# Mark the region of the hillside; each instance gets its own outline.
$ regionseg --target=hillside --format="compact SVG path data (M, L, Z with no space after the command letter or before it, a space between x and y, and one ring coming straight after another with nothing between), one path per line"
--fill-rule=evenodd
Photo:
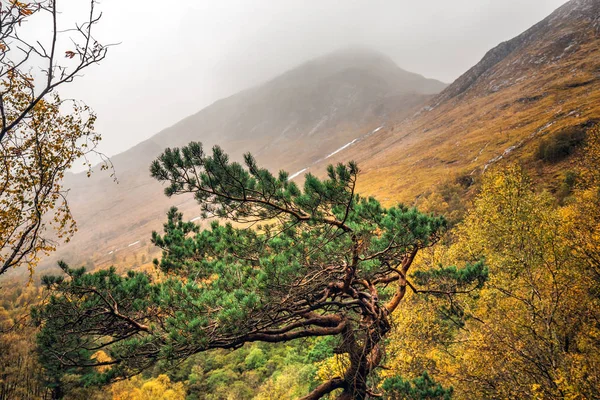
M219 101L112 158L118 182L98 165L93 174L70 174L65 178L69 203L80 228L72 240L33 269L26 285L26 267L0 277L0 400L43 399L293 400L450 399L600 399L600 0L571 0L528 30L488 51L481 60L449 85L403 70L385 55L365 49L342 50L305 63L269 81ZM38 150L31 158L11 149L6 159L35 160L38 169L16 169L13 180L40 171L39 185L52 167ZM150 168L162 184L151 178L149 164L167 148L187 145L191 140L205 143L166 153ZM247 151L258 158L245 167L236 164ZM31 118L36 140L46 125ZM201 218L203 211L220 219L218 224ZM229 156L209 149L219 144ZM19 211L6 208L4 220ZM480 7L494 17L496 8ZM11 192L23 198L21 186ZM447 34L438 25L434 34ZM40 195L28 203L38 206Z
M355 159L363 168L359 189L370 194L376 194L388 202L400 200L410 202L439 183L461 177L466 181L477 179L490 165L507 160L520 160L546 181L560 178L561 172L569 168L569 160L556 165L550 165L534 160L533 155L541 140L551 137L572 127L584 129L595 121L600 120L600 2L596 0L572 0L519 36L490 50L482 60L437 96L416 115L398 124L388 127L379 134L358 143L346 151L334 157L334 161Z
M206 148L218 143L236 160L245 152L251 152L268 168L288 170L292 174L330 155L354 140L381 127L401 120L413 114L446 85L401 69L385 55L373 51L353 49L341 51L310 61L266 83L221 100L157 134L127 151L112 158L119 182L118 186L105 174L98 172L90 180L82 174L68 176L69 200L79 225L79 231L71 243L62 247L45 265L52 265L58 257L77 263L91 257L100 265L116 262L116 253L127 254L146 252L142 247L149 246L150 231L161 228L167 208L177 204L191 220L198 214L195 202L184 199L168 199L163 195L161 186L149 177L148 168L151 161L167 147L181 146L193 140L203 142Z

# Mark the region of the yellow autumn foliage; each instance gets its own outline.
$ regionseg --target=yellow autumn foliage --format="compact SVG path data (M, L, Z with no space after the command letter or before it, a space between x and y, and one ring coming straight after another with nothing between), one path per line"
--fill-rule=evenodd
M349 364L348 358L346 354L337 354L322 361L317 364L317 371L316 375L319 381L326 381L334 378L343 376L345 371Z
M186 394L184 384L180 382L172 383L167 375L162 374L153 379L145 380L138 376L132 378L128 380L114 384L111 389L112 397L113 400L184 400Z
M0 81L0 91L2 95L3 116L7 121L20 121L5 133L0 146L0 249L0 275L10 268L26 265L32 273L42 256L53 252L60 241L68 241L77 229L66 199L66 190L61 186L64 176L77 160L93 151L100 139L94 128L96 117L87 105L62 100L57 94L38 101L23 118L19 119L22 112L29 107L33 88L30 76L16 73L6 73Z
M443 384L455 386L455 398L482 398L591 399L600 396L600 329L597 323L600 316L600 300L596 294L600 286L599 261L600 249L600 192L592 171L582 171L586 182L575 193L575 200L566 207L559 208L551 194L535 191L526 174L515 164L485 175L481 192L464 221L453 232L455 244L423 254L419 268L430 268L433 264L458 265L484 258L489 270L488 282L478 295L462 304L466 316L464 326L453 326L441 323L435 311L440 300L413 296L406 301L411 303L393 316L396 327L389 345L392 354L388 363L390 370L382 372L384 376L400 375L413 378L425 370L435 375ZM598 169L588 160L588 169ZM597 142L597 131L589 137Z

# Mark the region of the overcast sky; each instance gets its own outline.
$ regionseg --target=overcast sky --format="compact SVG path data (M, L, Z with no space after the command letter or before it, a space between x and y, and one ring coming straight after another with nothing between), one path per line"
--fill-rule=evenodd
M338 49L352 46L371 47L389 55L404 69L449 83L480 60L488 49L517 35L545 17L566 0L241 0L179 0L171 2L162 0L101 0L99 7L104 13L96 35L104 42L122 42L119 46L112 48L106 60L86 71L85 76L61 90L62 95L85 100L98 114L97 128L104 138L101 148L108 156L121 152L219 99L269 79L309 59ZM82 6L84 0L59 0L59 7L65 9L62 18L69 18L69 11Z

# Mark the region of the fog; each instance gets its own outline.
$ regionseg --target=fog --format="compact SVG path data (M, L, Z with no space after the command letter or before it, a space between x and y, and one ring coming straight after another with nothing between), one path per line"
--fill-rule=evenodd
M62 95L83 100L98 113L97 129L104 137L100 150L109 155L119 153L217 100L264 81L311 58L342 48L358 46L376 49L390 56L404 69L449 83L481 59L487 50L517 35L545 17L562 4L563 0L427 0L420 1L394 0L221 0L217 1L179 0L175 2L152 0L103 0L97 5L104 14L95 34L102 43L120 42L100 65L89 68L83 77L61 89ZM68 19L87 2L81 0L59 0L63 19Z

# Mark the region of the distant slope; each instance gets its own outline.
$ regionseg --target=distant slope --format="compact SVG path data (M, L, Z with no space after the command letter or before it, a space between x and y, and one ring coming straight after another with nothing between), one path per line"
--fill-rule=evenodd
M162 186L148 176L149 163L166 148L184 145L193 140L203 142L208 151L213 144L219 144L234 158L239 159L242 154L249 151L256 155L261 164L272 169L286 169L292 174L336 151L348 143L382 126L396 122L414 114L434 95L446 86L442 83L402 70L386 56L373 51L352 49L333 53L306 63L266 83L217 102L112 159L119 179L119 185L114 184L105 174L97 173L90 180L81 174L68 176L69 199L80 230L70 244L61 247L56 257L47 260L46 264L53 264L58 257L74 262L80 262L91 257L102 265L115 261L115 254L126 252L133 253L141 247L148 246L151 230L161 228L168 206L179 205L189 219L196 217L199 209L187 198L168 199L162 194Z
M532 155L540 139L571 126L587 125L600 120L600 0L572 0L557 10L553 14L519 36L490 50L482 60L438 95L414 117L392 126L335 156L335 160L357 159L363 171L359 184L362 191L381 196L389 202L401 200L410 202L436 184L463 175L478 176L491 165L506 160L520 160L531 165L540 176L555 174L569 165L548 166L534 161Z

